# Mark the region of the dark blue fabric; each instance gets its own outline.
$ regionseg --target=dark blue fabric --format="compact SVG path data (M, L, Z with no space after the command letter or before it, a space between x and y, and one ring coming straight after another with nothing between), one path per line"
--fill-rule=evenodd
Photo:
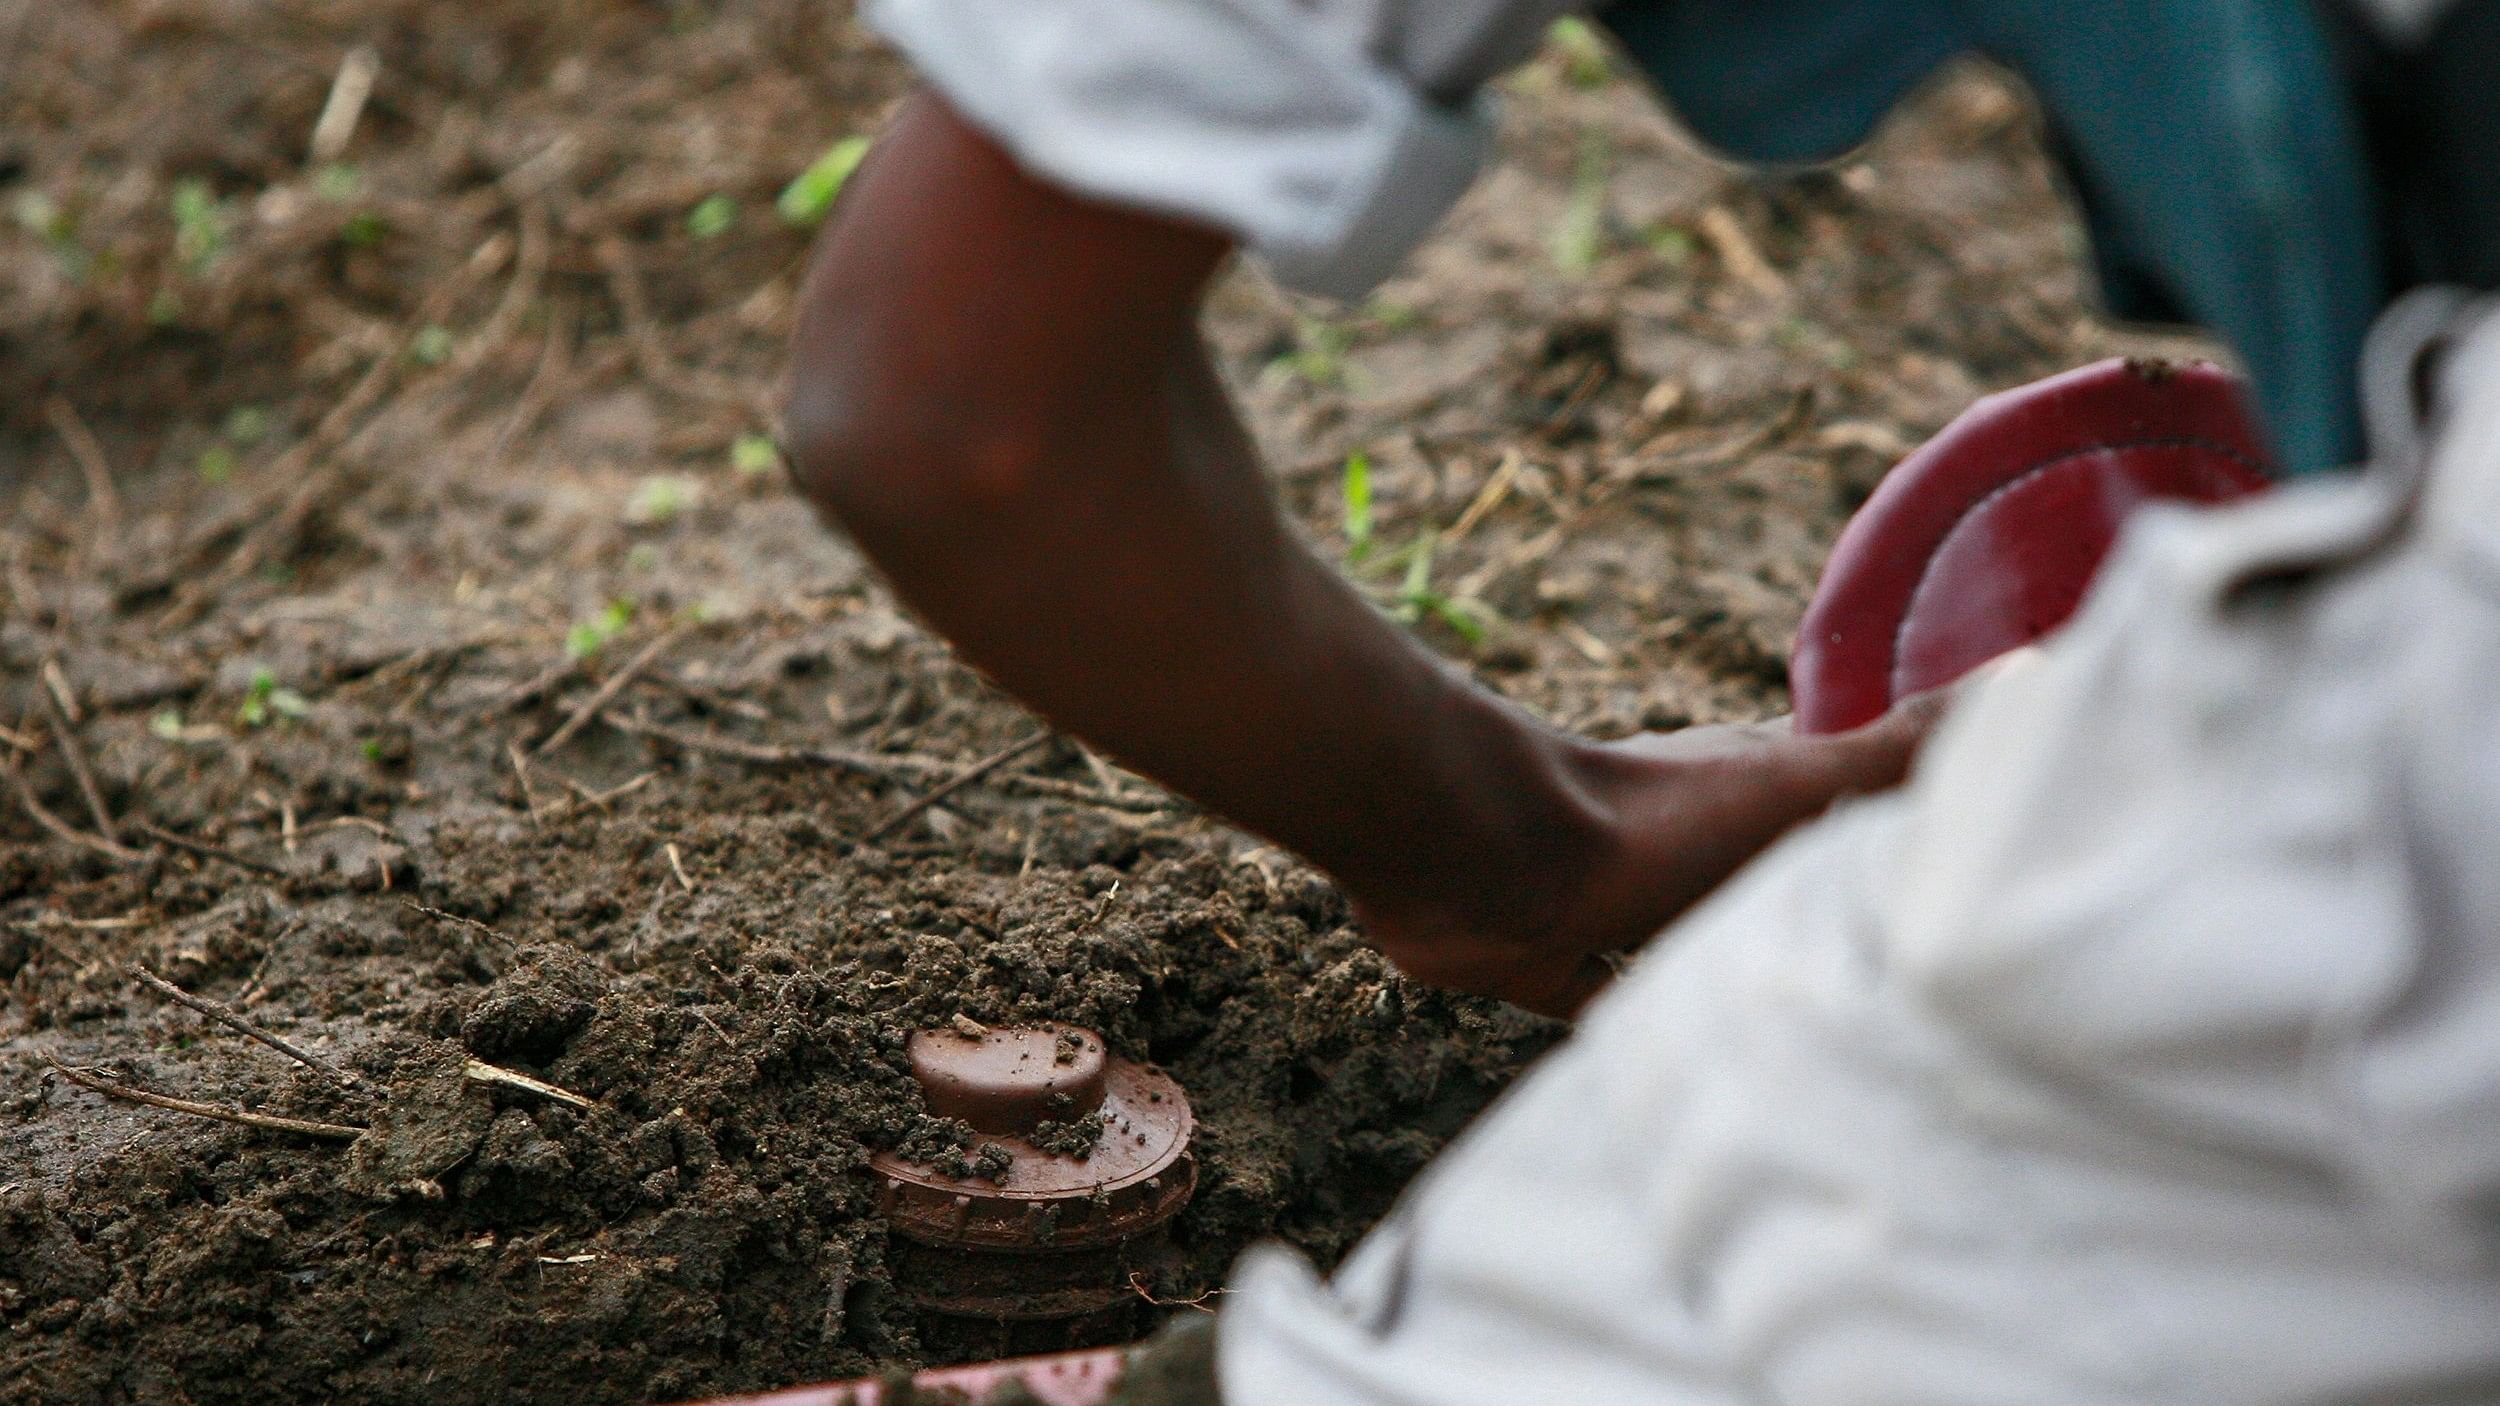
M2122 317L2189 318L2233 344L2244 358L2285 468L2304 473L2353 462L2361 452L2355 370L2362 340L2386 293L2375 204L2355 114L2308 0L1623 0L1601 15L1696 135L1743 161L1789 163L1829 159L1861 141L1900 98L1949 57L1983 53L2021 74L2041 99L2086 212L2111 309Z

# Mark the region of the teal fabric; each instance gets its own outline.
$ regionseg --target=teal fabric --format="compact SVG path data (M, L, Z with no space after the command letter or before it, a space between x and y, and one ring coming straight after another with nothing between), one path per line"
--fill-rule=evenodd
M2362 451L2355 369L2364 334L2386 296L2378 216L2355 112L2308 0L1624 0L1600 14L1696 134L1742 161L1782 164L1827 160L1863 140L1887 111L1945 60L1970 52L1990 56L2024 77L2040 98L2087 214L2106 297L2119 316L2193 321L2233 344L2246 361L2284 468L2301 474L2355 462Z

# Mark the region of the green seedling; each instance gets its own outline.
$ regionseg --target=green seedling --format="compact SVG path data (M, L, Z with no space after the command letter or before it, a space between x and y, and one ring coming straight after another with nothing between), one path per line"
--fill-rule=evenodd
M1436 619L1471 646L1482 644L1486 633L1484 623L1471 605L1432 588L1431 576L1437 540L1432 532L1425 532L1407 550L1407 562L1393 615L1412 625L1427 618Z
M726 194L714 194L697 203L688 213L687 224L690 235L699 240L710 240L725 234L735 225L739 212L737 202Z
M12 218L21 230L41 241L73 279L83 282L96 262L78 240L75 217L44 192L30 190L19 195L12 205Z
M311 705L300 693L280 685L272 672L264 668L254 671L236 719L246 727L259 729L276 720L301 718L309 712Z
M353 200L363 194L365 185L361 170L351 163L334 162L322 166L314 175L314 191L319 198L329 202L340 203Z
M837 142L786 186L777 199L776 208L784 222L795 227L809 227L821 222L832 206L843 187L870 149L870 138L855 135Z
M175 253L185 268L193 277L204 275L226 253L234 220L231 203L217 198L208 182L199 178L187 178L176 183L170 197L170 212L175 228Z
M1383 331L1393 332L1405 330L1418 324L1422 319L1422 309L1411 303L1383 297L1374 297L1363 306L1362 313L1364 318Z
M172 288L161 288L152 295L146 311L147 320L154 326L171 326L180 320L184 311L184 304L179 295Z
M579 661L592 657L629 628L637 611L634 601L619 598L611 601L596 615L576 624L567 634L565 648L568 658Z
M1293 347L1269 363L1267 375L1287 379L1299 378L1323 389L1342 386L1351 379L1345 359L1353 344L1353 329L1312 316L1297 317Z
M643 480L628 501L625 511L626 522L634 525L649 526L664 525L695 504L700 495L700 486L690 477L670 474L649 476Z
M439 366L449 359L454 348L454 337L448 328L435 324L429 324L419 329L409 343L408 356L418 364L430 367Z
M1592 270L1605 249L1607 184L1611 165L1611 148L1603 134L1591 130L1583 135L1575 165L1571 195L1553 235L1551 250L1555 266L1566 275L1583 276Z
M1663 222L1649 226L1642 234L1643 241L1651 251L1670 267L1681 268L1688 263L1696 249L1696 239L1690 231L1679 225Z
M365 738L359 745L360 754L368 763L379 764L384 760L386 754L384 744L378 738Z
M269 414L264 408L254 405L242 405L231 409L223 421L221 432L226 440L238 446L249 447L257 445L266 439L270 430Z
M1549 27L1547 38L1552 49L1563 57L1565 80L1574 88L1591 89L1602 87L1612 79L1614 71L1612 56L1607 42L1597 29L1584 19L1575 16L1558 19Z
M1785 348L1807 352L1815 356L1835 371L1848 371L1856 366L1859 355L1853 346L1812 319L1801 315L1793 315L1776 324L1771 329L1773 340Z
M232 447L223 443L211 443L200 451L195 464L197 476L204 483L212 485L223 484L231 478L238 464L238 457Z
M1371 550L1374 529L1373 494L1368 456L1361 450L1348 455L1343 471L1341 491L1343 525L1348 544L1348 560L1358 562Z
M733 468L740 475L749 478L760 478L778 472L782 462L781 452L775 441L767 435L749 433L738 436L732 443L730 455Z
M379 245L389 230L387 224L380 215L370 212L360 212L349 217L341 224L339 237L343 243L356 248L370 248Z

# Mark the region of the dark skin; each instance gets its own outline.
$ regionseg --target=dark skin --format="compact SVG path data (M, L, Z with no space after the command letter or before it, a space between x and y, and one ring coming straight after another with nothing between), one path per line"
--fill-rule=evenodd
M1843 796L1897 783L1938 708L1928 699L1851 734L1807 738L1775 726L1717 728L1607 745L1561 733L1475 684L1385 618L1292 534L1196 327L1202 293L1231 250L1223 236L1179 220L1088 201L1037 180L935 96L911 98L849 188L817 252L798 318L789 424L799 486L882 567L902 596L977 665L1057 725L1314 862L1342 884L1373 942L1415 978L1568 1016L1605 982L1604 955L1644 942L1780 834Z

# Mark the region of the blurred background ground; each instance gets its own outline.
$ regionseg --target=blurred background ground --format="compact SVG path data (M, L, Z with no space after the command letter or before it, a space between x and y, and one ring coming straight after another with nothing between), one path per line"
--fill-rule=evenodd
M880 834L916 798L1037 727L949 657L784 489L770 446L782 344L814 214L793 178L872 135L908 76L837 8L800 0L0 0L0 1082L0 1400L651 1400L839 1375L927 1354L891 1289L859 1170L866 1148L931 1134L895 1064L902 1031L952 1016L1079 1019L1180 1076L1201 1114L1202 1193L1178 1226L1186 1263L1139 1285L1141 1320L1208 1291L1250 1238L1279 1234L1330 1260L1556 1030L1510 1010L1413 988L1366 951L1324 882L1065 741L1051 741ZM2078 245L2019 91L1977 68L1939 81L1855 160L1774 179L1727 171L1686 144L1584 30L1508 81L1501 161L1404 274L1353 309L1293 300L1243 268L1216 295L1209 331L1311 539L1484 682L1568 726L1606 735L1775 712L1791 633L1832 533L1890 463L1983 392L2119 351L2179 350L2088 314ZM133 986L132 962L219 1000L363 1077L345 1091ZM368 1129L336 1145L102 1099L45 1061L182 1097ZM474 1055L594 1099L590 1113L456 1077Z

